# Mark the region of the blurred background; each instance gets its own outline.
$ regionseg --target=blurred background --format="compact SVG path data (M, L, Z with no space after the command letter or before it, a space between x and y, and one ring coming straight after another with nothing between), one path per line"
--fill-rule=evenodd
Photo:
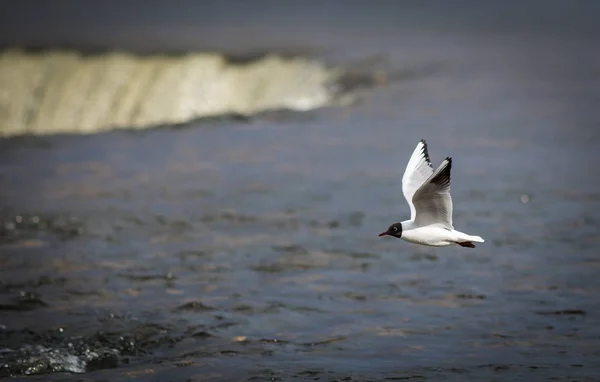
M335 380L597 380L600 370L600 254L600 183L597 167L600 138L600 3L596 1L337 1L129 1L125 2L0 0L0 376L6 380L76 381ZM447 156L453 156L454 226L487 239L476 248L427 248L376 235L392 223L409 218L409 210L401 192L401 176L412 151L420 138L426 138L435 167Z

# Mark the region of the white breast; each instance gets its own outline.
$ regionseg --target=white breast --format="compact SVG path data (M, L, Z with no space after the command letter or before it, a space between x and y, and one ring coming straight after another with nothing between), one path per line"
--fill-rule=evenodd
M403 228L401 240L402 239L406 241L417 244L431 246L447 246L453 244L456 238L454 237L453 233L445 228L434 226L417 227L411 220L406 222L402 222Z

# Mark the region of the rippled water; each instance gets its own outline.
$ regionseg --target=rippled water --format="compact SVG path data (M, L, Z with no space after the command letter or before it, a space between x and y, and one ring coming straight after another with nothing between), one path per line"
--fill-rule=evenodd
M37 380L295 380L595 380L600 372L599 266L600 196L596 166L599 144L600 57L590 40L567 40L525 35L518 39L452 38L452 49L433 42L450 40L442 36L413 41L423 56L388 64L393 71L415 70L419 75L404 77L386 87L364 95L358 104L301 114L272 114L244 122L214 121L177 129L164 128L141 133L115 132L86 137L68 136L0 140L0 344L1 376ZM376 237L390 223L404 219L409 214L400 190L401 173L419 138L427 138L433 163L453 155L454 226L487 239L475 249L418 247L396 240ZM437 69L421 73L416 62L424 58Z

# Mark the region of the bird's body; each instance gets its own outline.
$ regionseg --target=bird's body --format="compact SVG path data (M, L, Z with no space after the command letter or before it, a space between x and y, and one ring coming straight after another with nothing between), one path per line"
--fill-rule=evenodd
M450 174L452 161L450 157L446 158L435 172L430 161L426 142L421 140L414 151L406 168L402 181L403 193L410 207L412 219L391 225L386 232L382 232L379 236L393 236L412 243L429 246L446 246L456 244L464 247L475 248L474 242L485 242L481 237L469 235L454 229L452 219L452 201L450 193Z
M403 227L401 238L408 242L423 245L440 247L455 244L459 244L467 245L471 242L484 242L479 236L474 236L468 235L462 232L432 225L421 227L417 226L413 221L408 220L401 223Z

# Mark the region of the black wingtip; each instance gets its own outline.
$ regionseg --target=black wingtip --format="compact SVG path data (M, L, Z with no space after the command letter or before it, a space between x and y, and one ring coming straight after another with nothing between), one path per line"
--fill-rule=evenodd
M452 157L447 157L445 160L447 163L444 167L440 169L438 173L436 174L432 180L432 182L441 186L450 186L451 180L451 179Z
M450 174L452 166L452 157L446 157L447 164L444 169L443 172L447 173L448 179L450 176Z
M428 152L428 148L427 143L425 139L421 139L420 141L423 145L423 151L422 149L423 155L428 164L431 166L431 162L430 157Z

